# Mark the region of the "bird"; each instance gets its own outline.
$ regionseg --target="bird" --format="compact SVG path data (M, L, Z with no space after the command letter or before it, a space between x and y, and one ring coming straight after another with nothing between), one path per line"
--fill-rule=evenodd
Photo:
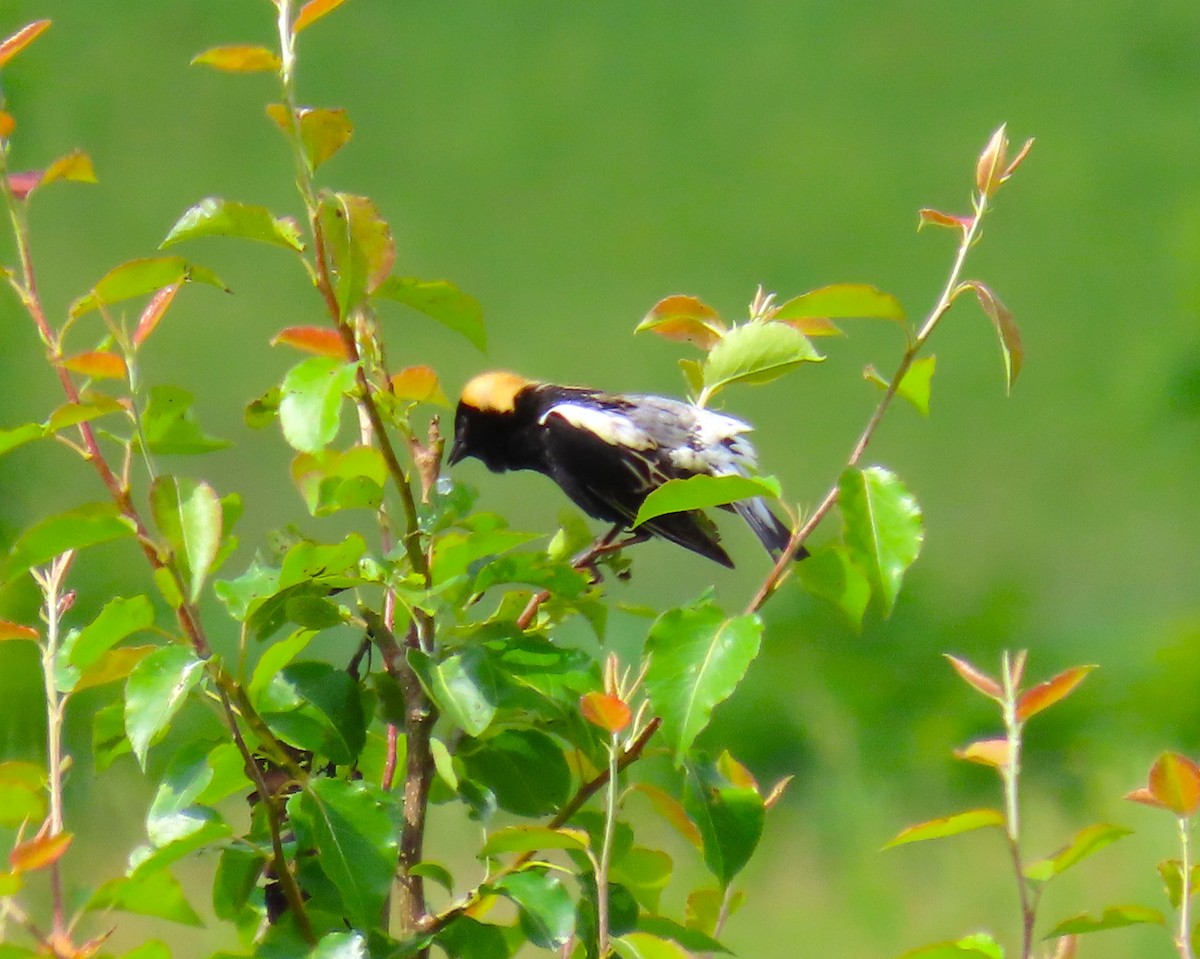
M548 476L583 512L613 527L595 546L605 552L658 536L732 569L734 562L721 544L716 525L703 511L695 509L659 515L630 530L646 496L669 480L700 475L755 475L756 453L746 436L753 428L742 419L674 398L649 394L622 394L532 380L506 370L483 372L466 382L456 408L453 444L447 461L450 467L472 456L493 472L531 470ZM724 507L740 514L773 557L784 553L791 538L790 530L759 497L741 500ZM618 534L629 529L630 537L617 542ZM808 555L802 547L795 552L798 560Z

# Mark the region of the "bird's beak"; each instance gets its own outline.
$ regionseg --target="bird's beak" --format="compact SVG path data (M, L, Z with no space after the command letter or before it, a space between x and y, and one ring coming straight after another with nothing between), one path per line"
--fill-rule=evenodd
M457 437L451 448L447 462L448 466L453 466L462 460L467 454L463 440Z

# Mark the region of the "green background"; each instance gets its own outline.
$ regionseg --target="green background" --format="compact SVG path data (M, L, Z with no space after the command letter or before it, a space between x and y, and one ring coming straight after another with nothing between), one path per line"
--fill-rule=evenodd
M868 282L897 295L915 320L933 305L953 255L949 233L915 230L918 208L966 209L977 151L1004 120L1015 143L1035 135L1033 155L1001 196L967 272L989 282L1014 312L1026 339L1027 367L1007 400L994 333L973 304L960 304L937 333L932 417L897 407L867 457L900 473L926 511L928 540L890 622L871 616L861 635L793 588L768 606L765 647L736 702L719 710L710 741L730 746L765 781L797 775L748 876L749 902L729 925L728 943L746 956L885 956L988 926L1011 941L1017 912L1001 844L986 834L882 853L877 849L906 823L996 801L988 770L954 762L948 750L996 729L995 714L952 675L939 653L953 650L990 669L1004 648L1028 648L1035 679L1082 661L1102 666L1073 699L1030 724L1026 769L1031 855L1048 853L1077 828L1101 818L1139 830L1046 896L1046 920L1124 900L1164 907L1153 865L1173 852L1169 819L1121 801L1161 749L1198 750L1200 647L1197 468L1200 463L1200 160L1200 14L1192 3L1075 2L593 2L353 0L301 38L300 97L311 105L347 107L358 129L350 147L321 170L323 184L371 196L394 226L400 274L451 279L483 302L491 342L488 356L413 316L388 315L392 364L433 363L451 393L480 368L507 366L535 377L618 389L680 393L679 346L630 334L659 297L691 292L736 319L760 283L785 298L828 282ZM117 262L150 254L184 208L210 194L297 212L289 158L262 105L276 94L270 76L234 77L187 65L194 53L219 43L272 41L271 6L251 0L45 0L4 4L0 33L46 15L56 24L2 76L16 130L13 168L36 168L77 146L93 155L101 184L48 189L33 209L41 291L55 315ZM179 467L246 496L242 565L267 531L301 515L280 437L246 430L240 412L297 358L266 343L281 326L321 322L319 303L286 253L211 240L183 252L219 272L235 293L188 288L144 351L143 377L192 389L205 427L238 445ZM902 347L895 328L862 323L845 340L821 341L829 361L762 389L731 391L725 408L756 423L760 457L794 501L813 507L833 481L878 395L859 376L865 363L892 368ZM731 574L664 544L638 548L634 582L613 592L631 604L683 602L713 581L729 609L745 604L767 562L743 529L726 527L739 568ZM0 458L0 537L61 507L101 498L95 478L60 448L48 443ZM28 321L8 294L0 299L0 428L40 418L60 400ZM459 473L520 528L552 530L563 502L540 476L492 477L470 462ZM36 755L41 720L27 651L4 649L2 750ZM101 554L82 568L81 610L135 587L142 571L132 550ZM120 788L75 782L78 808L113 821L122 839L138 835L140 817ZM1163 932L1132 929L1088 941L1087 956L1171 955ZM643 621L617 617L614 643L640 642ZM28 615L29 595L8 591L5 613ZM95 851L115 870L125 847Z

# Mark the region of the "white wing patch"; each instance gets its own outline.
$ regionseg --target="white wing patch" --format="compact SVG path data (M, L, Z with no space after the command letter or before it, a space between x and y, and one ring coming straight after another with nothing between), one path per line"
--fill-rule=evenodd
M646 450L655 448L658 444L650 434L621 413L576 403L562 402L551 407L539 418L539 424L544 425L550 416L558 416L574 427L584 430L611 445L634 450Z

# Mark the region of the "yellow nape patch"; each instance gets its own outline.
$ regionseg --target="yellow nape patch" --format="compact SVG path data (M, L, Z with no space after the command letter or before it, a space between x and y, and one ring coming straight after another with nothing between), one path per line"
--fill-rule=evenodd
M515 397L523 389L529 386L534 382L517 374L506 371L490 371L474 377L464 386L461 396L461 402L465 405L483 412L502 413L512 412L515 407Z

